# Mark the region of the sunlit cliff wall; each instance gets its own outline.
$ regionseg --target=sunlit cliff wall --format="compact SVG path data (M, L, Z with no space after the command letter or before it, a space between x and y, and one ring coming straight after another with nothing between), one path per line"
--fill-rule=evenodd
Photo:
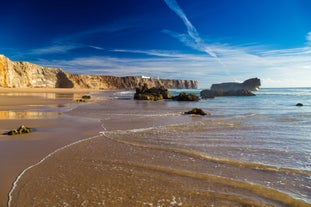
M2 55L0 55L0 87L17 88L81 88L104 89L132 89L146 82L150 87L157 86L164 86L168 88L193 89L198 87L197 81L189 80L175 80L163 79L145 78L130 76L123 77L92 75L74 74L66 73L59 68L50 68L41 66L27 62L14 62Z

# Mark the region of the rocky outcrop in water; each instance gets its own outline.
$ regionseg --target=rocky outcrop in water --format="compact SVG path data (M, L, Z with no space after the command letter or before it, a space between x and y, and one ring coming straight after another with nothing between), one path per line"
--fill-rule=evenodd
M236 91L243 90L256 91L261 85L260 79L256 78L252 78L247 80L242 83L231 82L225 83L216 84L212 84L211 89L213 91L221 91L225 92L230 91Z
M185 114L198 115L203 115L201 116L207 115L211 115L207 113L203 110L199 108L194 108L191 110L183 113Z
M256 78L252 78L247 80L242 83L229 82L229 83L214 84L212 85L210 90L201 90L200 95L203 99L212 98L219 96L254 96L256 95L250 91L257 91L261 84L260 79Z
M137 87L136 89L136 93L134 95L134 99L139 100L149 100L156 101L166 99L171 99L172 97L169 92L168 89L162 86L157 88L155 87L151 87L150 89L146 83L141 87Z
M156 101L166 99L171 99L177 101L199 101L199 96L195 94L188 94L184 92L183 92L176 96L171 96L171 95L168 90L168 89L163 86L157 87L151 87L151 88L145 83L142 87L138 87L136 88L136 92L134 95L134 99L137 100L151 100Z
M174 96L173 99L173 100L180 101L199 101L199 96L195 94L189 93L191 94L188 94L184 92L180 93L178 96Z
M133 76L119 77L113 76L95 75L73 74L68 73L59 68L52 68L40 66L29 62L14 62L2 55L0 55L0 87L17 88L78 88L101 89L135 89L136 87L145 83L150 87L158 87L163 86L167 88L190 89L194 89L198 87L198 82L191 80L176 80L166 79L146 78Z

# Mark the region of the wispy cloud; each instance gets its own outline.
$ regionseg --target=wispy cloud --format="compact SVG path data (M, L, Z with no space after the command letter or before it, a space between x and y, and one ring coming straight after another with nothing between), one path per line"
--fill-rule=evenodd
M81 47L81 45L79 44L62 44L56 43L45 47L32 49L28 51L28 54L33 55L37 55L54 54L58 54L65 53L71 50L76 49Z
M307 35L306 37L307 43L307 45L311 46L311 30Z
M267 84L269 86L276 86L281 83L288 86L303 86L310 85L309 81L307 77L311 77L311 31L307 34L306 39L307 43L305 47L277 50L270 50L266 48L241 46L233 46L221 44L208 44L201 38L199 33L189 20L186 15L175 0L164 0L168 7L178 15L186 26L187 30L187 34L182 34L169 30L163 30L163 32L177 39L182 42L187 46L199 51L205 52L213 58L205 58L197 59L195 64L188 59L189 62L182 64L187 64L189 68L199 72L201 69L201 75L205 75L204 80L208 78L211 82L215 76L217 79L228 80L243 80L243 78L255 77L259 77L263 80L263 84ZM215 57L221 64L216 64L210 60ZM176 62L180 61L175 59Z
M139 27L139 23L134 20L127 20L116 24L116 22L98 27L91 28L75 33L59 37L53 40L45 46L38 48L34 48L25 52L29 55L35 55L58 54L63 54L75 49L84 48L92 48L98 50L104 50L104 48L100 46L87 44L86 45L85 40L95 35L103 35L108 34L119 33L125 30L131 29Z
M81 44L75 43L62 43L58 42L56 43L52 43L49 45L44 47L31 49L32 50L24 51L23 54L29 56L34 56L34 55L38 57L48 55L58 55L65 54L71 51L76 49L80 49L91 48L97 50L104 50L104 48L98 46Z
M175 32L168 30L162 30L166 33L178 39L182 42L191 47L195 49L206 53L215 58L217 58L217 56L215 52L206 44L200 36L196 28L194 27L176 1L177 0L164 0L168 7L179 16L184 23L187 29L187 35L185 34L179 34Z
M140 54L144 54L144 55L160 57L167 58L182 58L189 57L190 54L184 54L177 51L158 50L138 50L120 49L114 49L109 51L114 52L129 53ZM199 57L197 56L192 56L195 57Z
M105 50L105 48L97 46L84 44L78 43L67 43L55 42L57 43L52 43L49 45L44 47L36 48L26 51L24 51L24 54L30 56L28 55L32 56L34 55L38 57L38 56L51 55L56 55L65 54L71 51L71 50L80 49L91 48L97 50Z
M88 45L88 47L98 50L104 50L104 48L102 47L92 45Z

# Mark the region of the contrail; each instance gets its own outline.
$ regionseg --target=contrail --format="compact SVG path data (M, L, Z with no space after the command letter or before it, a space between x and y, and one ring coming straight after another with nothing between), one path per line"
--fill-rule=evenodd
M177 0L164 0L168 7L180 17L186 26L187 28L187 32L188 34L196 44L197 48L195 49L198 49L204 52L205 52L211 56L218 59L217 55L206 45L199 35L198 31L197 30L188 19L187 17L176 1Z
M175 0L164 0L165 2L171 10L175 12L182 20L186 26L187 28L188 33L196 42L200 42L201 41L198 33L196 29L188 19L184 12L183 11L179 6Z

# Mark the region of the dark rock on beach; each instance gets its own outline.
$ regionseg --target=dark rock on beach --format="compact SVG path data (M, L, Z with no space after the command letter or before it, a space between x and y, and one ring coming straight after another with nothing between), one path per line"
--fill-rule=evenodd
M31 129L23 125L22 125L17 129L13 129L6 134L11 135L15 135L22 134L31 133L32 131Z
M301 103L297 103L296 106L303 106L303 104Z
M173 99L173 100L178 101L198 101L200 100L199 96L198 96L195 94L187 94L184 92L180 93L178 96L174 96Z
M193 108L193 109L187 112L184 112L184 114L188 114L203 115L210 115L202 110L203 109L197 108Z
M87 95L83 95L81 99L77 99L76 102L86 102L86 100L90 100L91 98L91 96Z
M199 96L198 96L195 94L187 94L184 92L181 93L177 96L172 97L168 90L168 89L163 86L156 88L157 87L148 88L148 86L149 85L145 84L141 87L136 88L136 92L134 95L134 99L137 100L149 100L156 101L166 99L172 99L176 101L199 101Z
M87 95L83 95L82 98L83 99L91 99L91 96Z
M162 86L157 88L156 87L148 88L148 85L146 84L145 83L142 87L136 88L136 92L134 95L134 99L137 100L151 100L156 101L164 99L171 99L172 97L169 92L168 89Z

